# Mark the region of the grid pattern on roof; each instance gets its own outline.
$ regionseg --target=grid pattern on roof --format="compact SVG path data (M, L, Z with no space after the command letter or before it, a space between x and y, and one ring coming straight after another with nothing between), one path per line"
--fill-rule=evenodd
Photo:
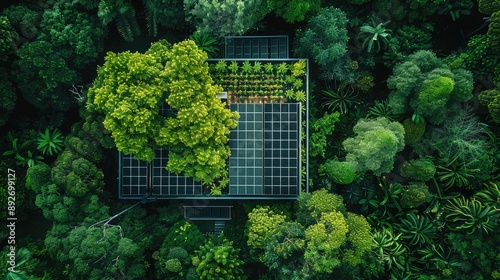
M201 183L197 182L192 178L179 175L169 172L166 168L168 160L168 150L160 149L155 150L155 158L152 163L152 195L159 196L179 196L202 195L202 187Z
M288 36L227 36L225 39L225 58L237 58L260 59L267 59L288 58Z
M125 197L128 196L141 196L147 193L148 181L148 163L134 159L132 155L125 155L121 154L121 164L122 168L121 172L121 195Z
M240 115L237 128L230 133L230 141L231 155L229 165L229 195L238 195L297 196L300 178L300 108L300 103L288 103L286 104L230 104L231 110L238 111Z
M231 155L229 161L229 172L230 176L229 181L230 194L239 195L251 194L252 195L261 195L263 191L263 116L264 104L230 104L231 111L237 111L240 115L237 128L231 132L229 144L231 151Z
M265 104L264 123L264 195L297 195L299 183L300 140L299 125L300 104L296 103L288 104Z

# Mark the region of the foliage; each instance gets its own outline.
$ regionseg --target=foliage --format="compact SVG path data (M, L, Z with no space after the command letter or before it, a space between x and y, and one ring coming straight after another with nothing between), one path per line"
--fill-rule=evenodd
M368 109L367 118L377 118L382 117L392 121L396 121L399 117L399 115L394 113L390 107L389 107L387 99L383 101L375 101L375 102L374 106L373 106Z
M203 33L211 34L218 38L228 35L241 35L254 27L256 23L263 19L267 13L266 4L263 0L251 0L243 2L234 0L217 1L209 0L184 0L184 6L187 16L187 21L193 22L197 29Z
M497 250L499 242L498 235L486 235L478 231L472 234L466 234L458 232L452 232L448 234L446 242L450 243L451 251L454 252L452 257L454 262L458 263L458 265L453 266L452 273L453 271L452 279L471 279L471 277L475 279L495 279L493 272L497 269L498 255L498 250Z
M228 279L226 280L235 279L247 279L244 275L241 267L243 264L238 255L240 249L236 249L232 246L233 242L228 240L223 237L217 237L221 239L215 242L215 244L210 240L197 251L197 257L193 257L193 264L196 268L196 271L200 279Z
M121 36L127 41L133 41L135 36L140 35L140 29L137 22L135 17L136 13L130 1L122 0L100 0L98 6L98 10L97 14L102 23L106 25L114 21L117 29Z
M271 11L285 19L288 23L300 22L305 20L307 16L317 13L320 9L321 5L321 1L315 0L295 0L291 1L277 0L267 0L267 5L270 11Z
M265 244L265 251L263 259L263 263L272 271L276 271L279 276L285 276L290 275L293 270L299 275L303 264L301 259L305 247L304 230L300 224L296 222L286 222L279 225L275 233L269 236Z
M8 139L11 143L11 149L4 152L3 155L6 156L12 155L16 160L16 165L21 166L25 166L29 167L34 166L42 162L44 158L36 153L35 147L33 147L33 142L31 138L21 143L19 142L20 138L14 137L10 130L7 134Z
M304 30L298 30L296 35L294 52L301 57L310 57L319 66L321 78L329 80L346 76L346 69L345 56L347 52L347 43L348 39L346 27L347 23L347 18L345 13L339 9L331 7L321 9L319 13L311 18L308 22Z
M61 152L64 146L64 138L61 131L59 129L55 128L51 130L48 128L46 128L44 133L40 132L37 141L37 145L38 143L37 149L44 155L52 155Z
M160 256L166 256L171 248L180 247L186 250L190 254L194 253L199 247L205 243L205 238L196 225L188 221L179 221L173 225L170 229L168 234L166 235L160 250Z
M186 250L181 247L174 247L170 248L167 255L158 257L158 276L167 279L178 279L186 275L188 268L191 263L191 257Z
M83 197L93 193L101 193L104 185L104 173L93 163L84 158L80 157L71 151L66 149L57 159L51 173L52 182L56 183L67 195L74 197Z
M17 99L17 95L14 86L10 80L9 80L7 75L3 75L0 78L0 91L2 94L0 97L0 127L6 124L9 118L10 112L14 109ZM4 68L0 68L0 71L7 73Z
M491 117L495 123L500 123L500 91L495 89L491 89L493 90L485 90L480 92L478 96L478 99L481 104L487 106Z
M321 189L313 192L312 194L308 193L302 193L297 202L299 207L296 214L298 222L305 227L309 226L313 224L318 221L323 213L335 212L346 213L346 209L344 204L342 196L330 193L325 189Z
M404 259L406 251L406 247L403 246L400 240L402 234L395 234L392 229L383 228L385 229L377 231L373 234L374 247L373 250L377 257L380 262L387 265L389 269L394 270L400 270L404 269Z
M218 43L217 39L208 34L197 31L190 36L190 39L194 41L200 50L205 51L207 54L209 58L214 58L219 52Z
M37 39L39 41L46 41L51 43L56 51L66 60L70 68L81 69L85 66L95 61L104 48L104 41L107 34L107 28L103 27L96 16L81 12L70 2L57 2L49 9L45 10L42 17L40 34Z
M487 234L493 231L498 221L498 215L500 210L490 206L482 204L480 201L468 199L462 196L463 197L454 198L448 201L444 206L445 214L445 218L448 228L455 231L463 231L468 234L472 234L477 230Z
M349 184L353 182L356 176L356 172L352 165L348 162L342 162L334 160L327 160L324 164L320 166L319 171L320 175L324 175L335 183L344 185Z
M335 112L331 114L326 113L319 119L315 120L311 125L312 130L311 133L309 147L311 156L318 156L320 155L324 157L327 144L327 136L331 135L335 127L335 123L339 121L339 112Z
M40 164L28 168L27 170L26 177L26 187L31 189L32 190L36 193L40 193L41 191L41 187L49 184L50 182L50 177L51 169L48 165L44 164Z
M293 222L284 221L272 227L271 231L265 233L266 237L263 241L264 254L261 260L268 268L276 274L275 279L287 279L291 277L295 279L317 279L332 273L336 274L354 269L364 262L366 254L372 246L372 240L370 232L370 226L364 217L347 212L341 197L322 189L311 193L302 193L298 201L297 220Z
M472 197L473 199L477 199L478 200L484 204L498 209L500 205L500 194L499 183L495 181L490 181L492 182L485 183L484 186L485 188L475 193Z
M330 110L337 111L341 114L347 113L349 108L354 107L361 104L361 100L356 96L358 95L354 89L353 86L343 81L336 91L330 90L322 90L324 97L325 101L322 105Z
M207 58L206 54L198 49L193 41L188 40L174 45L168 56L170 60L166 72L168 79L168 95L167 102L171 109L177 110L176 118L168 118L158 130L159 134L156 141L159 145L171 147L167 168L174 173L182 173L189 177L193 177L197 181L202 181L209 184L213 183L215 178L224 177L226 166L226 161L231 151L227 145L229 138L229 130L236 127L237 123L238 113L230 111L215 95L222 90L219 86L213 85L208 72Z
M499 82L500 72L500 57L487 43L487 34L479 34L473 36L468 40L466 49L459 55L456 63L461 64L463 63L465 68L471 71L476 79L483 79L487 82Z
M433 124L439 124L443 122L447 112L459 104L472 98L472 74L466 70L460 69L451 69L442 61L429 51L421 50L407 57L405 61L394 68L393 74L387 81L389 88L393 90L389 97L389 105L395 113L402 114L409 112L408 104L412 109L414 113L426 117L429 122Z
M422 138L424 134L426 129L426 125L425 121L423 122L416 122L411 119L412 118L408 118L403 121L403 125L405 132L405 143L408 145L412 146L418 143Z
M404 208L416 208L423 204L423 203L428 202L432 199L432 195L429 191L428 186L424 182L420 182L412 182L407 186L405 186L401 196L401 206Z
M347 153L346 161L351 163L360 174L370 170L377 176L392 169L396 153L402 150L404 146L404 130L402 124L395 122L391 122L383 117L371 120L361 120L354 126L353 130L357 136L346 139L342 144Z
M63 53L56 50L57 46L47 41L33 41L35 42L26 43L21 46L17 52L19 59L14 63L18 71L15 76L16 82L25 99L39 109L52 108L58 110L67 110L70 102L69 97L59 88L75 83L77 75L75 70L70 69L68 64L67 57L63 56ZM25 82L30 80L30 83Z
M17 35L17 34L11 25L10 21L9 20L6 16L0 16L0 53L2 56L2 58L0 58L0 61L5 61L9 55L10 55L15 52L14 51L16 47L14 42Z
M66 254L67 259L72 264L69 273L69 278L87 277L90 279L102 279L102 277L110 277L116 273L130 276L134 278L144 277L145 273L142 263L143 257L139 255L141 252L140 248L132 239L123 236L119 226L109 225L106 224L101 227L92 227L87 228L83 226L77 227L71 230L63 246L63 250ZM94 264L89 267L88 263Z
M436 167L432 161L428 159L415 159L413 160L405 161L401 167L400 171L400 175L408 180L427 181L433 178L436 171Z
M392 30L385 28L385 25L389 22L377 22L372 16L370 19L370 23L366 23L360 27L360 31L358 34L359 39L363 40L362 46L367 48L368 53L372 51L378 52L382 51L381 50L386 48L390 41Z
M32 41L38 35L39 31L39 24L41 16L40 12L25 5L11 5L3 10L2 15L7 17L11 25L15 29L16 34L11 34L14 41L16 47L18 47L24 43L28 41Z
M110 131L117 148L126 154L133 154L136 159L151 161L154 157L154 153L151 147L151 139L157 135L161 124L161 118L159 111L164 96L165 80L165 75L162 70L162 66L152 55L127 52L117 54L108 51L104 65L99 67L97 77L87 94L89 106L94 106L95 110L105 115L103 123L105 128Z
M417 215L413 213L408 213L405 217L401 219L401 222L396 225L397 230L402 233L401 238L403 240L407 240L410 245L422 246L425 244L433 244L433 240L437 238L437 227L433 223L429 217L425 215Z
M247 228L248 241L247 244L251 247L257 249L263 249L266 243L267 239L277 233L278 227L286 221L286 216L279 213L276 213L267 206L262 207L258 206L251 211L248 215Z
M500 46L499 48L500 42L500 10L497 11L491 14L489 27L487 33L487 42L488 46L492 49L492 51L496 52L500 51Z
M11 246L5 246L0 259L2 262L2 266L1 264L2 271L0 275L2 279L11 280L25 280L34 279L36 276L32 274L30 270L34 268L34 264L36 263L36 259L33 258L33 254L28 248L22 247L21 248L14 246L15 250L14 262L11 262L12 258L8 255L13 251L10 250Z
M491 14L499 10L500 10L500 2L497 0L479 0L478 3L478 8L481 13L486 14Z
M180 30L184 29L189 26L185 21L185 17L186 17L182 1L168 0L149 0L143 2L145 6L146 14L147 26L149 30L150 35L157 36L157 25L163 26L169 29Z
M429 81L422 86L422 90L418 94L416 102L417 104L414 109L418 113L425 116L429 116L438 110L441 110L445 105L449 98L452 91L454 87L454 82L451 78L443 76L436 78Z

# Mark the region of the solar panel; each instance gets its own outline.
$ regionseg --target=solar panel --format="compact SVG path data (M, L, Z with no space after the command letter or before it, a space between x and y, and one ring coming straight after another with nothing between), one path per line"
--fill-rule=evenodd
M298 196L300 184L300 125L301 103L273 103L269 104L255 103L237 103L229 105L231 110L239 112L240 116L237 128L230 132L229 146L232 154L229 159L229 179L228 194L234 196ZM166 169L169 153L168 149L156 149L154 160L150 163L136 160L130 155L121 155L120 193L123 198L141 197L147 193L157 197L193 197L200 196L205 194L202 184L189 177L172 173ZM171 113L168 108L162 107L162 113Z
M263 168L263 124L262 120L263 112L263 104L231 104L231 110L236 111L240 114L237 128L230 133L230 142L231 155L229 161L229 172L230 176L229 180L229 193L235 195L259 195L263 193L263 180L262 176Z
M155 152L155 158L152 163L152 194L156 196L181 196L202 195L202 187L201 183L197 182L192 178L172 173L166 169L168 161L168 150L162 149L157 149Z
M240 116L237 128L230 133L230 141L231 156L229 162L229 195L259 195L282 196L293 196L298 194L300 178L300 132L299 128L300 118L300 103L287 103L285 104L230 104L230 109L239 112Z
M134 197L141 196L147 194L148 182L148 163L134 159L132 155L125 155L120 153L121 167L121 197Z

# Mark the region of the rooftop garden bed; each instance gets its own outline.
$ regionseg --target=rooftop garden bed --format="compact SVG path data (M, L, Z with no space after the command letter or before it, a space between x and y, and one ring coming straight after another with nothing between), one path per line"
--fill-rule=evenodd
M228 94L228 103L271 103L302 102L306 102L306 60L286 61L277 60L268 62L244 60L211 60L209 70L215 84L221 85Z

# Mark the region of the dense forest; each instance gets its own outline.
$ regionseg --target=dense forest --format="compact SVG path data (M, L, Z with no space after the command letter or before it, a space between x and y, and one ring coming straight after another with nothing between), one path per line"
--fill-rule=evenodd
M0 231L2 249L0 275L6 279L454 279L500 279L500 172L500 0L218 0L22 0L1 2L0 19L0 92L1 216L6 223ZM211 78L207 58L223 57L225 35L289 35L291 57L309 59L309 179L297 201L235 201L232 218L221 235L206 234L201 224L183 219L180 200L130 201L117 199L117 151L134 154L141 160L152 161L155 146L174 146L170 170L186 173L211 186L217 196L227 178L228 132L236 126L237 114L228 111L215 97L220 88ZM178 110L178 118L164 119L157 112L167 97L170 105ZM255 63L247 71L266 71ZM192 156L174 152L192 150Z

